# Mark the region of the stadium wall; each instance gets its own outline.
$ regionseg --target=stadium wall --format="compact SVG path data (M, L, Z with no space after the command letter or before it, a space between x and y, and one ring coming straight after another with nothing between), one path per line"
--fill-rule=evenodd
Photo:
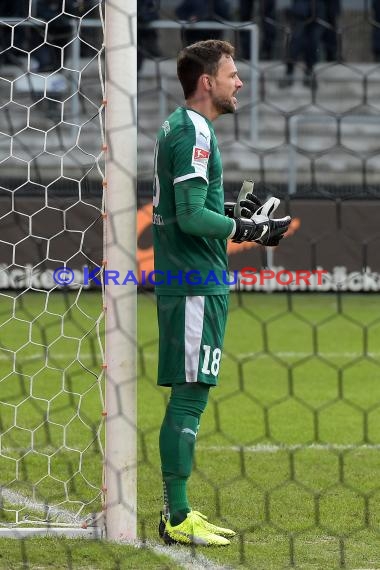
M380 214L379 200L303 199L294 198L283 202L279 215L291 214L293 219L290 229L280 248L269 249L270 253L253 243L237 244L229 242L228 249L230 271L239 271L247 265L258 270L268 266L278 271L285 269L289 271L323 269L328 272L323 280L323 285L313 284L309 287L303 282L283 286L275 281L244 285L240 281L238 289L273 291L290 289L295 290L379 292L380 288L380 261L378 255L380 244L380 231L378 225ZM67 266L75 271L75 278L70 287L75 289L82 284L84 266L90 270L102 266L102 219L99 213L99 198L91 197L70 207L70 198L55 198L43 212L39 210L39 199L25 196L18 199L17 212L11 211L2 220L0 230L6 241L0 241L0 289L23 289L31 277L33 288L49 289L56 286L53 277L53 270L61 266ZM138 257L139 273L153 271L152 222L152 203L143 200L138 211ZM3 196L0 200L1 212L9 208L9 201Z

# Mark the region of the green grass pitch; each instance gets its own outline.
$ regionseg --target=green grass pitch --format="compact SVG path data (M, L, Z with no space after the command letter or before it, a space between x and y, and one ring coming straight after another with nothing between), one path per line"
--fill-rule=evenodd
M380 318L376 295L232 294L219 386L212 390L210 402L202 420L197 446L196 465L189 487L193 507L207 514L211 520L238 529L239 535L227 549L206 549L201 552L218 565L271 570L295 567L305 569L380 568ZM56 505L48 513L52 521L67 521L74 514L81 518L100 509L103 385L98 379L103 359L96 326L101 306L99 293L48 293L0 294L0 429L1 435L0 484L3 488L0 523L46 518L45 504ZM157 517L161 506L161 486L157 445L158 433L169 390L156 387L157 333L154 296L142 293L138 298L138 345L139 533L141 538L156 542ZM78 568L176 568L175 564L150 551L138 551L142 561L137 563L136 549L118 546L100 550L98 543L81 543L87 557ZM20 559L20 545L17 541L1 540L0 569ZM25 542L23 554L40 567L42 553L51 549L49 541ZM78 542L60 541L60 548L78 553ZM108 553L102 563L101 552Z

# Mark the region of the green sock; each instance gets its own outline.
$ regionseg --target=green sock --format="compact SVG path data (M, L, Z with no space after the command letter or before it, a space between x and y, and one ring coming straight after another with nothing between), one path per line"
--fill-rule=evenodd
M165 484L169 506L171 524L176 525L181 523L191 509L187 495L187 482L192 470L196 435L198 430L200 417L206 406L208 397L209 385L195 383L177 385L173 386L171 396L161 428L160 435L160 449L163 479Z
M169 409L166 414L163 422L160 434L160 447L163 469L163 476L166 487L167 495L167 499L169 504L170 518L172 524L178 524L186 518L187 513L191 510L187 496L187 480L191 472L193 459L195 441L195 437L198 427L198 422L197 418L187 415L182 416L174 413Z

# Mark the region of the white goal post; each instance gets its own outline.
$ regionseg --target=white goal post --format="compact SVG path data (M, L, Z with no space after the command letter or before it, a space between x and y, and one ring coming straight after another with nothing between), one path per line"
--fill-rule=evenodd
M42 0L29 0L28 13L10 18L0 18L0 424L0 537L22 538L34 535L59 535L132 541L136 538L137 519L136 330L136 286L104 285L104 268L118 270L121 274L136 270L136 190L137 0L88 0L78 3L61 0L61 11L46 17ZM96 287L90 287L83 277L96 268Z
M130 269L136 274L136 215L137 136L136 113L137 79L136 48L136 19L137 9L136 0L108 0L106 8L106 39L107 111L106 115L107 139L107 267L114 269L126 276ZM137 487L136 360L136 312L137 292L133 283L122 287L109 283L106 290L106 325L107 368L106 396L107 410L106 433L106 530L108 539L136 539Z

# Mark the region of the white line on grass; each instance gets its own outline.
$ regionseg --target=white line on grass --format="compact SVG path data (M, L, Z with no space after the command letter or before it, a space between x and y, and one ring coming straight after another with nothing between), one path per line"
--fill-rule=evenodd
M318 356L326 358L348 358L369 357L376 358L380 356L380 352L369 352L365 353L361 352L344 352L340 351L334 352L330 352L318 351L316 354L312 351L305 352L299 351L283 351L277 352L273 351L268 353L252 352L242 353L236 354L236 358L241 359L255 357L256 359L261 358L275 357L282 358L305 358L309 356Z
M49 359L54 358L58 359L60 358L65 359L69 358L77 359L77 351L71 353L68 351L65 353L56 353L50 350L49 353ZM30 361L40 360L44 360L47 356L45 354L38 353L28 356L22 355L22 363L24 364ZM14 356L15 356L15 352L11 351L0 351L0 361L12 361ZM87 359L91 358L98 357L98 352L92 354L90 353L79 353L79 360L83 359ZM17 360L17 354L16 357Z
M188 547L167 546L151 541L142 542L138 540L133 543L137 548L148 548L157 554L166 556L171 559L186 570L231 570L231 566L221 566L198 551L196 552L192 549ZM29 509L44 515L55 516L60 519L61 523L66 523L72 525L81 526L87 519L79 519L78 516L66 509L47 505L36 502L20 493L8 490L0 486L0 497L6 500L13 505ZM41 522L37 521L30 521L37 525L41 526ZM50 521L50 527L54 528L54 523Z
M278 351L264 352L256 351L233 354L230 352L226 351L223 357L230 360L241 359L254 358L255 360L275 357L282 358L298 358L315 357L319 356L327 359L330 358L352 358L352 359L361 357L380 358L380 352L354 352L347 351L343 352L341 351L331 352L319 351L315 353L312 351ZM159 353L142 351L142 358L149 360L157 358L158 354Z
M320 451L348 451L353 450L376 451L380 451L380 444L344 444L330 443L320 444L316 443L306 444L258 444L250 446L240 445L231 445L227 446L221 445L209 446L197 445L197 449L204 451L226 451L254 453L275 453L283 451L309 450ZM49 455L55 452L57 448L48 447L35 450L29 447L2 447L2 453L10 455L11 453L24 454L34 451L40 454ZM19 494L3 489L0 485L0 493L5 497L5 493L13 493L16 498ZM19 495L24 504L27 499L21 495ZM43 506L45 513L47 506L41 504L41 510ZM31 506L25 503L25 506Z
M283 358L304 358L314 356L319 356L325 358L357 358L361 357L380 358L380 352L367 352L366 354L362 352L328 352L320 351L314 354L312 351L291 351L267 352L263 353L259 352L249 352L234 354L226 352L223 357L231 360L240 359L254 358L255 360L274 357ZM63 353L56 353L53 351L49 351L49 358L63 359L67 359L68 357L77 358L77 351L71 354L70 351ZM15 354L13 351L0 351L0 361L12 361ZM28 356L23 355L22 359L24 364L29 361L39 360L46 356L39 353ZM142 351L142 357L151 360L157 358L158 353L154 352L148 352ZM98 353L79 353L79 360L84 360L96 357Z
M199 548L195 553L191 547L169 546L171 547L157 544L153 542L148 542L148 547L158 554L165 555L173 559L176 563L181 565L184 569L189 570L232 570L232 566L221 566L214 561L208 558L203 554L199 552Z
M30 498L25 496L20 493L6 489L0 486L0 497L1 497L13 505L29 509L49 517L52 515L60 519L61 522L69 524L76 524L80 525L86 520L84 519L79 520L75 514L65 509L36 502Z
M238 353L234 355L230 352L226 351L224 354L224 358L235 359L256 358L254 359L275 357L282 358L304 358L310 356L320 356L326 358L352 358L365 357L380 358L380 352L368 352L344 351L346 352L338 351L333 352L319 351L315 353L312 351L276 351L264 352L256 351L258 352L251 351L253 352ZM158 352L150 352L142 351L142 357L148 359L157 358Z
M219 452L228 451L250 453L275 453L283 451L309 450L324 451L348 451L353 450L358 451L362 450L369 451L373 450L377 451L380 450L380 444L338 444L334 443L318 444L314 443L312 444L295 444L291 445L283 444L260 444L249 446L240 446L236 445L224 446L206 446L198 445L196 450L207 451L214 451Z

